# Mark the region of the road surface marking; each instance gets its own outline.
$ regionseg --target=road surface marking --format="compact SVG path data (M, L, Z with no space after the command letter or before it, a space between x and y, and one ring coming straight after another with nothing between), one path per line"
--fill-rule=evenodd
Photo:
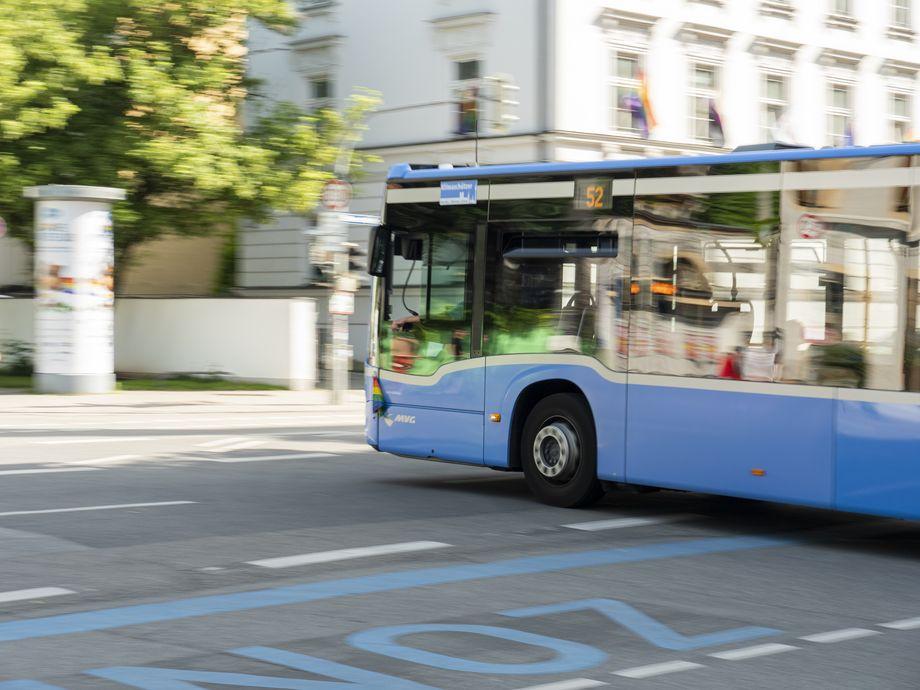
M149 507L161 507L193 504L198 502L192 501L172 501L168 502L160 502L106 505L64 508L22 511L12 511L0 513L0 517L4 517L28 515L94 511Z
M448 543L427 541L412 542L344 549L291 556L265 559L248 562L249 565L276 569L354 559L382 555L406 553L451 547Z
M56 587L44 587L42 588L36 588L5 592L0 592L0 603L4 603L46 598L71 594L76 594L72 590Z
M133 625L180 620L218 614L258 610L280 606L338 599L358 595L364 595L536 574L562 572L583 568L606 567L639 562L727 553L739 553L756 549L785 547L796 542L764 537L714 537L575 552L571 551L480 563L460 562L447 566L390 571L349 578L337 578L281 587L177 599L52 616L0 622L0 642L42 638L122 628Z
M209 449L211 452L218 452L223 453L252 448L264 445L269 441L265 440L247 440L249 441L244 441L230 445L218 446L220 447Z
M591 679L581 678L534 686L529 686L519 690L584 690L608 685L608 683Z
M813 634L798 638L806 641L818 643L832 643L844 641L882 634L881 631L861 628L850 628Z
M172 458L174 460L180 460L202 462L220 462L225 463L246 462L267 462L270 460L311 460L314 458L332 458L337 457L335 453L291 453L280 455L251 455L239 458L218 458L211 455L185 455Z
M21 475L56 473L84 472L91 471L99 471L101 468L89 467L62 467L58 468L24 469L4 470L0 471L0 476Z
M673 673L705 667L698 663L678 660L624 669L612 673L615 675L633 679L643 679L661 675Z
M670 521L675 518L640 518L619 518L588 522L562 525L562 527L570 529L589 532L632 527L658 524Z
M82 465L88 465L93 466L97 465L116 464L138 459L142 457L138 455L118 455L116 456L110 456L86 460L77 461L69 464Z
M798 649L799 647L783 644L775 643L771 643L728 650L709 654L710 657L726 660L745 660L751 658L781 653Z
M103 443L136 442L157 440L156 437L150 437L139 436L135 437L114 437L72 438L64 440L58 439L53 440L37 441L36 443L43 445L65 445L78 444Z
M231 444L240 441L247 440L243 437L235 437L231 438L223 438L206 442L196 444L197 447L203 447L208 448L216 446L220 446L226 444Z
M920 628L920 617L915 618L898 620L880 624L881 627L898 630L911 630Z

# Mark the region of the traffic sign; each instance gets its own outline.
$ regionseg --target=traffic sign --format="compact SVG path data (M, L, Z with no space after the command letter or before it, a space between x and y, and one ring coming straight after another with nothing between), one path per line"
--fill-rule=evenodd
M336 212L340 212L348 210L352 195L352 189L350 184L344 180L335 179L327 181L324 187L321 199L323 207L329 211Z
M799 218L798 226L800 237L804 239L819 239L823 238L826 232L825 224L816 216L807 212Z
M332 294L329 301L329 313L335 315L342 315L346 316L354 314L354 295L352 292L338 291Z

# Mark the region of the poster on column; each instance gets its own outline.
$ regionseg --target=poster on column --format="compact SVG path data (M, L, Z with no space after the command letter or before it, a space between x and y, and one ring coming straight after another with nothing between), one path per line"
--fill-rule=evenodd
M48 200L39 203L36 239L36 372L46 374L85 375L108 374L113 371L114 289L114 257L111 216L107 210L87 210L87 204Z

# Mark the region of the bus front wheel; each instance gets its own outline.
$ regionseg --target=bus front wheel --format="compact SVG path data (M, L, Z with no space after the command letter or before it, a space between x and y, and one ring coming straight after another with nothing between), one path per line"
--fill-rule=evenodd
M597 501L604 493L597 474L595 427L591 413L581 397L568 393L556 393L539 401L528 416L524 426L521 442L521 457L523 473L530 489L541 502L560 507L582 507Z

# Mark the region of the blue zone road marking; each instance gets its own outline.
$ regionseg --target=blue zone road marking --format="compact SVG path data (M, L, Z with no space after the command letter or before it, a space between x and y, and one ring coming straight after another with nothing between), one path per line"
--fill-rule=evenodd
M503 577L545 573L592 567L783 546L790 542L776 539L753 537L731 537L694 540L512 559L480 564L451 566L403 571L222 595L214 595L0 623L0 642L52 637L67 634L116 629L129 626L334 599L344 597Z

